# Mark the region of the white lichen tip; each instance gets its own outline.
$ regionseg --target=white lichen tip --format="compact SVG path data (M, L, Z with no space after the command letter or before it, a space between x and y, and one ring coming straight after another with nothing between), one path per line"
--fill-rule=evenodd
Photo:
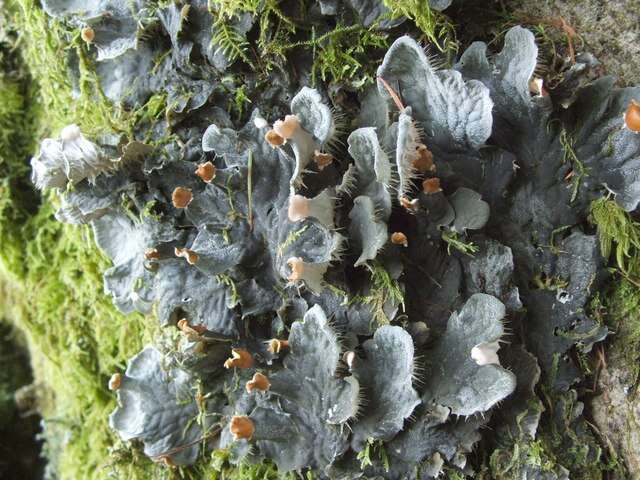
M93 183L97 175L112 168L113 162L102 153L98 146L84 137L77 125L71 124L62 129L59 139L44 139L41 144L39 154L32 159L32 180L38 189L42 190L52 188L65 188L68 180L74 183L86 179Z
M411 212L416 212L419 208L419 202L418 198L415 198L411 200L404 196L402 196L399 200L401 206L407 210Z
M493 364L500 365L500 361L497 353L499 349L499 342L497 341L484 343L474 346L471 351L471 358L480 366Z
M79 126L75 124L71 124L63 128L60 133L60 139L64 141L72 141L77 139L82 136L81 131Z
M258 129L262 129L268 126L268 122L262 117L260 116L256 116L253 120L254 126Z
M356 358L356 356L355 352L351 351L346 351L343 355L342 359L351 371L353 367L354 362Z

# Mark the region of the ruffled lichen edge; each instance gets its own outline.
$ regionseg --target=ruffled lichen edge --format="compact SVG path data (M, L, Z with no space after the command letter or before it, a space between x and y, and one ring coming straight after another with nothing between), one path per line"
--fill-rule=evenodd
M125 361L153 336L139 315L123 316L117 313L101 289L101 273L107 266L106 260L93 245L89 231L65 226L54 221L52 204L47 200L35 208L33 196L17 196L18 186L28 185L25 159L32 150L36 139L71 122L80 122L90 134L106 129L128 132L137 121L149 120L164 111L163 98L154 96L140 111L126 113L112 108L101 93L88 63L81 58L81 98L73 99L61 59L67 48L82 48L78 35L45 16L32 0L11 1L9 10L21 35L22 66L29 65L20 76L12 76L8 88L3 88L0 122L10 119L3 131L14 137L1 137L4 148L10 141L12 148L2 150L13 154L4 156L1 175L6 182L0 194L1 275L5 314L27 333L37 380L48 386L41 405L50 449L55 449L55 439L62 441L62 431L71 431L70 440L54 454L57 458L55 467L62 478L99 478L114 470L127 479L158 478L167 474L167 470L156 467L136 450L120 449L105 420L114 403L105 387L110 373L125 366ZM629 307L638 304L639 290L634 280L640 272L627 270L618 285L602 302L610 310L606 322L614 327L629 316ZM551 432L533 444L512 445L515 462L558 462L553 454L554 439ZM628 334L619 346L627 359L638 359L640 325L632 321L623 323ZM278 478L272 465L243 466L233 473L234 478ZM180 473L186 478L202 478L206 471L225 469L224 452L215 452L210 464ZM599 478L603 469L616 469L616 464L584 466L590 478ZM614 233L611 240L615 246L624 244L624 238ZM235 94L233 107L242 108L242 95ZM610 216L594 216L595 225L602 225ZM338 32L328 40L337 39L354 32ZM630 255L637 259L639 246L634 245ZM640 230L627 215L627 226ZM243 2L238 2L237 8L246 8ZM340 43L331 47L339 50ZM631 268L638 268L637 260Z

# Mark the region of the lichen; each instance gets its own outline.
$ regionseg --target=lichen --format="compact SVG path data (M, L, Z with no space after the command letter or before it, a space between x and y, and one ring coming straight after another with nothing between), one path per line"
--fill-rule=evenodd
M44 407L47 418L63 417L65 428L73 433L66 447L59 450L58 472L62 477L89 478L109 473L126 478L203 478L215 471L214 478L277 478L277 472L271 463L231 465L224 449L213 453L210 461L189 469L180 468L173 471L150 463L138 448L122 445L106 427L106 413L114 408L114 400L105 391L110 374L125 367L126 359L139 350L142 344L156 335L155 323L138 314L126 317L115 312L109 301L100 293L101 277L109 262L95 249L89 229L63 226L52 220L54 196L41 206L35 198L17 199L18 189L13 183L0 192L0 239L4 282L16 300L13 315L17 324L29 332L29 340L41 378L47 378L51 395ZM128 111L113 106L101 91L90 55L79 34L63 22L47 18L32 0L14 0L12 4L23 36L24 54L35 83L26 90L24 77L16 84L12 78L6 89L6 114L0 110L0 121L18 116L22 127L1 130L23 136L18 142L20 155L10 162L9 177L27 186L24 158L33 151L35 136L54 135L66 124L78 121L92 136L109 130L131 136L134 132L155 145L170 143L170 134L158 140L149 128L163 120L176 120L165 91L154 94L142 105ZM253 63L265 73L275 71L294 50L313 54L312 80L320 84L349 82L357 91L372 83L378 51L388 46L388 38L377 25L352 27L338 24L327 32L300 32L305 19L284 14L276 1L260 2L231 0L220 3L217 9L219 31L214 40L222 46L232 44L226 51L231 60ZM619 270L625 279L607 303L612 316L603 322L624 332L618 320L640 304L635 287L638 242L635 222L612 200L600 200L591 207L605 253L614 250ZM571 458L552 457L551 452L582 442L583 437L553 429L553 437L543 432L540 441L513 443L503 448L513 456L499 467L513 473L515 463L550 470L555 463L566 465L583 478L596 478L600 469L589 456L567 448ZM402 318L406 293L387 265L374 259L366 273L371 289L362 296L351 296L339 287L331 287L350 307L357 303L371 304L377 326L389 322L388 305L399 306ZM447 18L429 9L427 2L395 2L391 17L401 13L411 18L428 39L437 41L440 48L451 54L455 48ZM247 116L249 103L255 103L239 75L230 81L228 107L237 123ZM244 13L259 17L258 41L234 38L225 21ZM80 66L79 97L74 100L62 58L71 51L77 52ZM242 218L235 211L234 199L254 193L251 173L246 184L235 190L228 183L226 193L235 221ZM640 327L630 320L624 325L631 330L624 347L630 358L637 359ZM473 238L444 236L442 240L466 253L475 254L479 248ZM569 285L559 277L537 275L539 289L559 292ZM278 254L292 246L307 227L290 231L278 245ZM223 274L218 278L232 290L232 304L238 304L240 287L232 278ZM582 170L573 179L572 201L578 198L587 174ZM391 468L382 444L377 458L367 467ZM56 421L46 421L49 442L55 442ZM446 466L445 471L449 478L463 478L459 470ZM569 162L580 169L582 163L572 148ZM551 235L553 254L561 254L561 240L557 247ZM368 451L377 452L378 444L367 444ZM554 396L547 408L551 409L559 400ZM249 224L254 213L249 199ZM159 2L157 8L167 7L171 2ZM70 388L55 389L62 383ZM231 236L225 229L227 245ZM586 438L591 449L593 438ZM103 458L109 448L110 459ZM81 428L90 423L93 429Z

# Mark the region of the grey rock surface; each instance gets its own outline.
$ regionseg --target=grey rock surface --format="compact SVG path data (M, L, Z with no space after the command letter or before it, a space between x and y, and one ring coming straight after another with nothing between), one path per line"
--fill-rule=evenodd
M520 20L530 20L534 24L536 19L557 20L561 18L576 31L579 37L576 47L577 50L585 50L595 55L602 65L604 73L618 76L621 87L636 84L640 78L640 0L510 0L504 4ZM585 43L582 47L580 40Z

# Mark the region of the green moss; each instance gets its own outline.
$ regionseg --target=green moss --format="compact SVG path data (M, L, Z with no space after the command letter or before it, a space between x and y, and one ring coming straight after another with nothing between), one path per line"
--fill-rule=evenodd
M574 148L575 141L565 129L562 129L560 136L560 142L563 149L563 162L571 165L572 169L566 178L571 180L571 202L575 201L578 195L581 183L588 174L588 170L576 154Z
M249 55L248 56L249 45L244 36L231 24L227 16L220 14L214 22L214 26L216 33L211 40L230 61L234 61L240 59L247 63L251 62Z
M441 52L451 56L457 52L458 48L458 44L456 40L455 27L448 18L442 13L436 11L431 8L428 1L420 0L384 0L384 4L390 9L390 17L394 18L405 17L410 18L422 33L427 41L435 46Z
M140 315L124 316L117 313L110 300L102 291L102 273L108 266L107 260L95 247L90 230L62 225L53 219L54 208L50 201L41 202L30 186L28 158L35 149L39 138L73 122L81 124L84 130L93 134L110 129L127 130L127 114L107 112L108 103L99 93L88 62L81 59L81 97L73 99L64 61L67 49L78 48L76 34L57 22L47 18L32 0L20 0L9 4L16 32L21 31L20 43L22 58L2 59L0 113L1 149L0 172L0 286L3 309L14 324L26 333L36 379L44 385L40 406L47 429L48 451L60 454L54 461L60 478L102 478L107 476L110 462L106 452L117 441L107 424L109 412L115 407L115 399L105 386L109 376L125 367L127 359L151 339L157 323ZM146 460L122 467L120 478L155 477ZM18 70L16 66L29 65L29 72Z
M367 28L357 24L348 26L338 25L332 30L322 35L316 37L315 31L312 31L312 39L283 45L279 49L282 54L294 48L303 47L310 51L313 57L312 78L314 82L343 82L352 81L357 78L357 88L373 83L374 66L378 64L383 52L389 46L387 35L378 30L378 25L374 24Z
M302 478L302 476L298 477L291 475L279 475L274 464L266 461L258 464L242 464L236 467L229 463L229 454L226 449L217 450L212 453L208 471L212 480L225 480L229 479L240 480L274 480L292 478Z
M489 467L491 478L498 480L514 480L523 478L528 468L539 472L554 473L558 467L556 465L557 459L554 458L552 451L548 451L543 442L539 440L536 441L527 441L519 442L515 441L509 447L495 449L491 455L489 462Z
M10 0L8 10L14 13L13 20L16 29L21 35L21 52L32 76L38 84L36 100L47 120L39 125L41 130L39 134L54 134L67 124L74 122L82 125L83 132L92 135L114 129L127 131L129 119L127 113L111 107L100 89L86 52L86 47L81 43L79 30L70 28L61 22L47 16L39 7L35 0ZM75 50L80 60L80 98L74 98L68 70L65 61L71 50Z
M30 85L30 78L15 50L17 37L9 30L0 41L0 246L0 260L20 276L25 270L21 256L23 231L25 222L37 208L39 200L29 180L29 167L28 158L35 147L36 119L40 113L39 107L33 102L34 90ZM0 30L9 27L0 19Z
M640 379L640 316L638 312L640 308L640 225L612 199L603 198L592 203L590 220L596 225L602 253L605 258L615 259L614 275L620 277L612 283L607 293L592 302L592 309L613 332L613 341L609 354L621 358L623 363L630 366L630 372L635 381L633 382L636 387Z
M630 395L636 395L640 384L640 313L640 288L634 283L622 278L609 291L604 302L604 320L612 332L612 342L606 354L615 365L626 365L631 387Z
M447 245L447 251L450 256L452 247L453 248L466 255L471 256L480 249L471 241L467 242L461 239L458 233L454 231L444 230L442 233L442 239Z
M467 478L463 473L458 470L449 467L445 467L444 469L444 473L446 476L446 480L464 480Z
M590 221L597 226L597 230L602 254L607 260L613 254L618 269L630 282L635 283L640 287L640 224L632 219L614 200L604 197L591 203Z
M297 230L292 230L281 244L277 246L277 249L276 249L278 257L282 257L284 251L296 242L304 232L308 229L308 225L305 225Z
M364 303L370 304L374 314L374 318L378 325L389 324L390 320L385 313L384 308L389 302L401 305L404 311L404 293L400 285L397 280L392 278L388 271L378 262L375 260L369 268L371 275L371 281L372 285L370 293L363 299Z
M212 40L225 54L232 61L240 60L264 74L264 79L268 80L267 75L275 68L286 68L287 59L295 49L301 56L311 55L313 60L311 72L312 82L350 82L357 88L373 83L375 69L384 52L389 45L387 33L383 32L376 23L368 27L357 24L351 25L338 24L329 31L318 33L313 27L309 28L308 13L302 3L297 8L292 5L288 6L287 15L280 7L280 2L276 0L259 1L253 0L221 0L215 2L211 10L215 18L216 33ZM255 41L248 42L229 24L229 20L247 13L258 18L259 30ZM233 109L238 110L238 103L243 106L248 99L243 99L241 90L236 90ZM433 18L442 18L438 15Z
M107 424L108 413L115 407L114 397L105 387L110 375L125 368L126 360L152 339L157 324L154 319L144 319L141 315L124 316L117 313L110 301L97 286L102 284L102 273L107 266L107 260L95 249L89 230L83 230L54 223L51 219L52 207L45 207L32 219L37 235L26 244L25 260L29 270L20 285L5 276L12 301L13 319L28 334L32 353L35 357L36 375L48 388L49 394L42 407L45 420L62 419L71 435L58 460L61 478L99 478L100 470L105 462L105 453L116 439Z
M357 458L360 462L361 469L363 470L370 466L382 466L385 471L389 472L389 458L382 440L374 440L373 438L369 438L366 443L364 449L358 453Z

